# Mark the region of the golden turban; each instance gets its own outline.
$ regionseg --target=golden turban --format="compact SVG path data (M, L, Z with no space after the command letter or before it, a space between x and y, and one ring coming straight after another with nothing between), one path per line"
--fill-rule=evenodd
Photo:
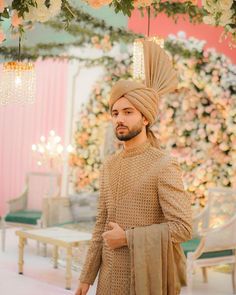
M145 78L145 85L139 82L132 80L121 80L116 83L113 87L111 91L110 99L109 104L111 110L115 102L122 97L128 99L130 103L144 115L149 122L150 126L155 122L157 116L158 110L158 101L160 96L173 90L177 87L177 82L178 84L176 73L166 52L159 46L155 43L150 41L143 41L144 56Z

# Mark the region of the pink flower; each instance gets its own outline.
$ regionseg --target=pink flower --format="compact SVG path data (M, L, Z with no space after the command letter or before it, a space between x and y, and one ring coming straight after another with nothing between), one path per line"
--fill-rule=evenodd
M217 76L213 76L212 78L212 82L218 82L219 81L219 77Z
M91 39L92 43L94 44L99 42L99 40L98 36L93 36Z
M18 12L15 10L14 9L11 21L12 26L16 28L19 27L19 26L22 22L22 18L18 16Z
M109 35L105 35L104 38L104 40L109 41L110 41L110 36Z
M1 29L0 31L0 45L5 39L5 35L3 31Z
M0 0L0 13L2 13L3 12L5 7L5 2L4 4L5 1L4 0Z

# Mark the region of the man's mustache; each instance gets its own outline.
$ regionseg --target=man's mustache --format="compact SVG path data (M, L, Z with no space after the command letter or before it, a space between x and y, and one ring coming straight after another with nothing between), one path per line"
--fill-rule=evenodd
M119 124L118 126L117 124L116 130L121 127L123 128L127 128L128 130L128 127L124 125Z

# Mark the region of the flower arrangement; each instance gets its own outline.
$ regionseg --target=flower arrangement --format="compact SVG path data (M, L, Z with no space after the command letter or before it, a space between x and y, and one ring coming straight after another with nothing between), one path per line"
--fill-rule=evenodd
M91 39L92 46L96 48L96 49L100 49L104 51L105 52L107 52L111 50L112 49L112 45L110 40L110 36L109 35L105 35L104 37L100 39L98 36L93 36Z
M232 42L228 43L231 47L235 47L236 39L236 31L235 27L236 15L236 2L232 0L202 0L203 9L207 12L205 16L203 18L203 23L215 26L220 26L224 27L224 33L222 37L222 40L224 36L226 39L228 35L232 35Z
M133 9L138 8L142 10L146 8L150 7L152 11L156 14L161 12L165 12L168 16L172 16L177 19L178 14L188 14L190 18L194 21L201 22L211 25L216 26L220 26L224 27L224 36L226 39L229 34L232 38L232 42L230 41L229 45L234 46L236 42L236 30L235 26L236 20L236 2L232 0L202 0L202 6L200 7L197 0L168 0L170 1L162 0L115 0L111 1L105 0L84 0L91 6L95 8L99 8L108 4L114 7L116 12L122 11L125 15L126 14L130 16Z
M94 8L99 8L106 5L113 7L116 13L121 12L126 15L131 16L131 12L136 8L141 10L148 9L155 15L159 13L164 13L170 17L177 21L179 15L188 15L190 20L195 23L204 23L216 26L221 26L225 29L221 39L229 37L229 45L233 47L236 42L236 2L232 0L202 0L202 6L198 6L197 0L84 0L89 5ZM27 1L13 0L10 5L6 3L8 1L0 0L0 19L7 18L18 18L20 20L19 30L23 33L24 27L27 27L27 22L46 22L56 15L68 26L70 21L74 19L78 21L80 14L76 8L67 0L31 0ZM12 11L15 10L14 17Z
M163 146L177 157L184 172L183 178L186 189L192 194L194 203L198 200L203 206L208 188L217 186L236 187L236 68L225 56L209 49L204 49L204 42L193 38L188 38L182 33L177 36L169 36L165 43L166 50L172 55L175 66L179 74L179 86L176 92L161 98L160 103L160 113L158 123L153 127ZM126 65L119 63L115 71L112 67L107 69L106 78L96 84L90 100L81 113L78 122L78 127L75 134L77 152L71 156L71 164L74 168L73 181L76 190L98 190L98 185L97 179L102 158L99 149L103 144L104 132L108 119L107 113L108 107L108 98L110 89L117 77L126 78L130 76L130 71L125 67L130 65L130 60L125 58Z
M183 177L186 188L192 193L193 198L197 198L204 203L204 196L206 196L208 188L218 186L236 186L236 164L233 160L235 157L235 126L236 90L236 66L232 65L229 59L223 55L219 54L212 49L204 49L204 42L193 38L187 39L183 33L178 36L169 36L166 42L166 46L173 56L174 62L180 78L179 88L177 92L166 96L164 99L160 100L160 107L161 111L158 126L158 134L164 147L170 150L173 154L177 156L183 169L184 173ZM175 47L183 48L182 54L175 54Z
M23 33L25 29L30 28L29 23L42 22L42 23L46 22L51 18L57 15L61 12L62 6L62 0L52 0L54 1L46 0L33 0L27 1L13 0L10 4L3 0L0 0L0 20L3 20L5 18L10 18L12 27L14 33L15 35L14 29L18 29L19 34ZM2 43L5 39L0 38L0 43Z
M34 6L29 6L29 11L24 14L24 20L34 22L45 22L49 20L51 18L59 14L61 10L62 1L61 0L57 0L49 1L49 3L47 4L48 1L42 0L36 0L36 5Z

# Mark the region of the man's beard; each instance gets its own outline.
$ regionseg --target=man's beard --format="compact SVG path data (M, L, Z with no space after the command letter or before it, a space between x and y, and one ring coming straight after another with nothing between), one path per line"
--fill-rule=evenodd
M121 125L120 125L116 128L120 127L124 127L127 128L129 132L125 134L118 134L117 131L117 129L115 133L117 138L121 141L128 141L132 139L142 132L142 127L140 123L134 130L134 128L130 130L129 131L128 127Z

